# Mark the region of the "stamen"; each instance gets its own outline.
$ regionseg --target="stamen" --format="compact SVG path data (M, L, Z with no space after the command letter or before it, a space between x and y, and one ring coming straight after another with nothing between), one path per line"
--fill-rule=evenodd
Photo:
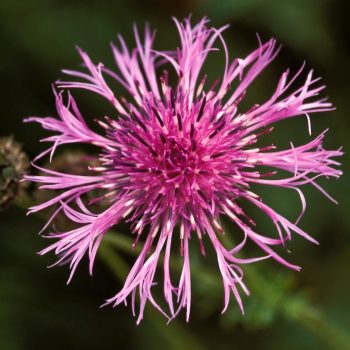
M190 138L193 138L194 132L194 126L192 122L190 132Z
M146 126L141 121L136 114L135 111L131 110L130 113L130 115L132 118L134 120L139 124L144 131L147 131Z
M196 121L199 122L203 116L204 109L206 102L206 96L204 96L202 100L200 108Z
M160 127L164 127L164 123L160 115L157 110L153 107L152 106L152 110L159 123L162 126Z
M202 79L199 85L196 93L196 97L199 97L202 91L204 86L207 79L207 74L205 74Z
M260 108L260 105L259 104L255 104L245 113L248 114L249 114L256 110L259 106Z
M177 120L178 124L179 131L182 131L182 126L181 115L180 117L179 113L176 113Z
M214 153L216 154L211 155L211 159L212 157L213 159L221 157L221 156L226 154L228 152L225 151L221 151L223 152Z
M171 107L173 111L175 108L175 98L173 90L174 89L170 89L170 97Z
M166 139L162 133L159 133L160 138L164 145L166 143Z
M197 147L197 144L195 140L193 138L191 141L191 147L192 151L195 151Z
M243 99L246 95L246 91L243 91L239 96L233 103L234 106L238 106L238 105Z

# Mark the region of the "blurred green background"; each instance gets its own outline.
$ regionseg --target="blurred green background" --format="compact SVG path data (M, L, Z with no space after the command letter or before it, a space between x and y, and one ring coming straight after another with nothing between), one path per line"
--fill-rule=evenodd
M71 284L66 287L67 267L48 270L44 267L53 262L53 256L38 257L35 253L48 243L36 235L43 223L39 217L26 217L24 210L15 206L0 214L0 350L63 349L147 349L350 349L349 335L350 325L349 277L350 257L350 229L349 160L346 154L342 160L345 174L339 181L323 182L326 188L339 202L339 206L334 205L313 189L307 188L308 209L300 226L319 240L321 245L317 247L295 236L288 259L303 266L302 273L291 272L270 261L247 268L246 282L252 293L245 301L247 315L241 316L234 302L224 316L220 315L223 302L223 293L215 262L201 258L194 261L192 315L187 325L182 314L168 326L162 317L149 308L141 325L137 327L128 307L98 309L105 299L113 295L121 285L121 277L134 258L112 245L102 247L102 259L97 260L93 279L88 276L86 263L81 266ZM115 40L117 33L121 33L130 46L134 44L132 36L132 22L142 25L148 21L157 31L156 47L164 49L176 47L177 37L170 16L184 17L192 13L195 20L206 14L215 26L231 23L225 35L232 56L243 56L257 46L256 31L265 39L276 37L283 45L283 50L276 60L258 80L247 97L251 103L259 102L269 95L283 70L288 67L295 71L305 59L308 68L313 67L327 85L326 93L337 108L336 112L313 115L313 135L330 126L326 146L335 148L343 144L345 153L350 147L349 90L350 30L348 24L349 0L190 0L89 0L0 0L0 41L1 113L0 136L13 134L32 158L43 148L37 140L46 134L35 125L22 125L22 118L29 115L55 115L54 104L50 84L62 76L59 69L79 67L80 61L74 47L78 45L88 51L94 60L113 66L108 42ZM296 145L308 139L306 121L302 118L279 123L272 136L277 145L287 146L291 140ZM300 206L294 196L281 190L259 189L264 198L292 220ZM81 94L79 101L83 111L93 117L104 115L105 103L90 94ZM222 74L223 58L218 54L208 64L209 74L214 77Z

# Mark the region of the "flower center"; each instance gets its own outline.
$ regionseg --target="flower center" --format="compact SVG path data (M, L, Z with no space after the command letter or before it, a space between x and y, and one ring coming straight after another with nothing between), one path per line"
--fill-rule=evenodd
M200 157L194 140L175 136L168 136L163 146L163 154L160 165L163 171L163 174L166 179L166 182L174 183L176 187L179 187L186 177L187 178L194 176L198 167L200 161Z

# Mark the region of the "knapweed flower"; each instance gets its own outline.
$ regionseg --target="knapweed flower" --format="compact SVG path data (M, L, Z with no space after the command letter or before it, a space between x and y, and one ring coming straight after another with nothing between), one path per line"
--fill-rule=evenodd
M272 132L271 124L293 117L303 116L310 122L309 114L333 110L331 103L317 97L324 87L318 85L319 79L309 72L302 86L292 89L292 85L304 67L291 77L288 70L283 73L271 97L265 102L244 110L239 106L249 86L279 52L274 39L259 44L257 49L244 58L229 59L227 46L222 36L225 27L217 29L208 26L208 19L203 19L193 27L187 18L183 23L174 20L180 36L180 45L175 51L160 51L153 49L154 33L146 26L143 41L135 27L136 47L130 51L121 37L119 47L112 45L117 72L110 70L102 64L94 64L86 53L79 49L86 71L65 70L64 72L80 81L59 81L56 85L60 92L55 92L58 117L31 117L26 120L37 122L54 134L44 140L53 144L38 157L48 154L52 157L58 146L75 143L91 144L100 149L98 160L100 164L90 168L90 175L85 176L42 169L46 174L38 176L27 176L28 180L41 183L44 189L60 190L54 198L30 209L30 214L56 204L56 213L62 211L77 227L66 232L51 232L47 237L55 242L40 253L53 251L59 258L58 263L70 262L70 280L83 256L88 255L90 273L101 241L111 228L122 220L130 223L136 244L142 245L142 249L121 290L106 302L115 306L131 299L133 313L139 304L138 321L142 319L145 305L148 300L171 320L184 307L188 320L190 312L191 288L189 239L197 239L203 254L209 241L215 251L224 286L224 311L232 293L243 311L240 290L248 294L248 288L244 285L241 265L269 257L292 269L300 270L276 252L273 247L286 244L295 233L311 241L317 242L300 228L268 205L251 188L252 183L295 190L300 197L304 213L305 201L300 186L311 184L328 196L316 181L319 177L336 178L341 175L333 158L342 154L340 150L325 150L323 146L324 132L303 145L277 151L273 145L257 147L257 140L263 135ZM87 125L70 92L64 97L64 90L85 89L102 96L114 107L115 113L97 121L103 131L97 133ZM209 54L222 46L226 59L221 77L210 85L202 69ZM244 202L250 202L270 218L276 229L276 234L267 236L256 231L254 222L242 208ZM231 247L225 247L219 237L224 231L219 221L222 216L229 217L242 233L243 239ZM161 307L152 295L157 267L161 257L163 266L161 281L167 308ZM108 199L109 206L98 212L92 211L86 198L88 193L98 189L105 192L99 199ZM262 250L262 255L256 258L244 258L238 254L248 240L254 243ZM176 284L170 274L171 253L182 256L183 266ZM116 81L125 89L128 98L116 95L105 81L107 77ZM179 252L172 252L173 242L179 242Z

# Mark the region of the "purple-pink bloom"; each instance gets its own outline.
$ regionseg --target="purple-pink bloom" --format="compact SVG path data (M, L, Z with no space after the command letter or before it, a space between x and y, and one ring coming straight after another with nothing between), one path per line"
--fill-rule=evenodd
M42 127L54 133L43 141L51 143L50 148L38 156L53 155L59 145L75 143L87 143L99 148L99 166L91 167L89 176L60 173L36 166L45 174L25 178L42 184L41 188L59 190L58 194L48 201L29 209L31 214L56 204L57 208L46 229L60 211L76 224L76 228L65 232L51 231L47 237L55 242L40 253L53 251L59 258L57 263L70 262L70 280L83 256L88 255L90 274L100 243L110 228L122 220L130 223L136 244L142 245L142 249L121 290L106 302L115 306L131 299L133 314L138 303L138 322L142 319L145 305L148 300L171 320L184 307L189 319L191 300L191 286L189 240L193 238L198 239L201 252L205 255L205 247L210 242L215 251L224 286L224 312L227 308L232 292L243 313L240 291L250 294L243 281L243 264L271 258L294 270L301 269L286 260L275 251L276 246L285 245L295 233L313 242L318 243L299 227L265 203L259 195L251 190L252 183L295 190L301 200L302 210L297 222L305 211L306 203L301 187L310 184L332 199L316 181L319 177L338 178L341 174L333 157L342 156L341 150L327 150L322 147L325 131L306 144L279 151L272 145L257 148L256 143L260 137L272 131L271 124L293 117L306 117L311 134L310 115L315 112L331 111L333 107L326 99L317 97L325 86L318 84L319 80L310 71L301 87L291 88L304 67L291 77L288 70L283 73L271 97L265 102L245 110L239 106L252 82L276 56L279 50L274 39L259 44L257 49L244 58L229 59L228 50L222 34L226 26L218 29L209 27L207 18L192 26L188 18L182 23L174 19L180 38L180 45L175 51L158 51L153 49L154 33L146 26L143 41L135 27L136 46L131 52L120 35L119 46L112 46L117 72L108 69L102 64L94 64L86 53L79 49L86 72L67 70L63 72L79 81L58 81L56 85L60 92L54 90L58 117L31 117L26 120L40 123ZM69 91L65 102L63 89L84 89L103 96L115 109L115 113L97 122L104 129L101 134L90 130ZM226 59L221 78L210 85L201 69L209 54L218 50L217 46L222 46ZM270 218L276 229L276 234L270 237L256 231L254 222L242 208L243 202L250 202ZM225 247L219 236L225 233L219 219L224 215L230 218L243 233L243 240L231 247ZM162 288L168 311L161 307L152 295L158 261L164 255ZM175 284L170 273L171 252L174 241L179 241L183 265L179 280ZM84 195L97 189L103 191L102 200L108 198L110 205L102 211L93 213ZM238 255L248 240L262 249L262 255L255 258L243 258ZM105 77L115 79L128 93L129 99L117 96L107 84ZM171 84L166 65L170 66L176 78L175 84Z

